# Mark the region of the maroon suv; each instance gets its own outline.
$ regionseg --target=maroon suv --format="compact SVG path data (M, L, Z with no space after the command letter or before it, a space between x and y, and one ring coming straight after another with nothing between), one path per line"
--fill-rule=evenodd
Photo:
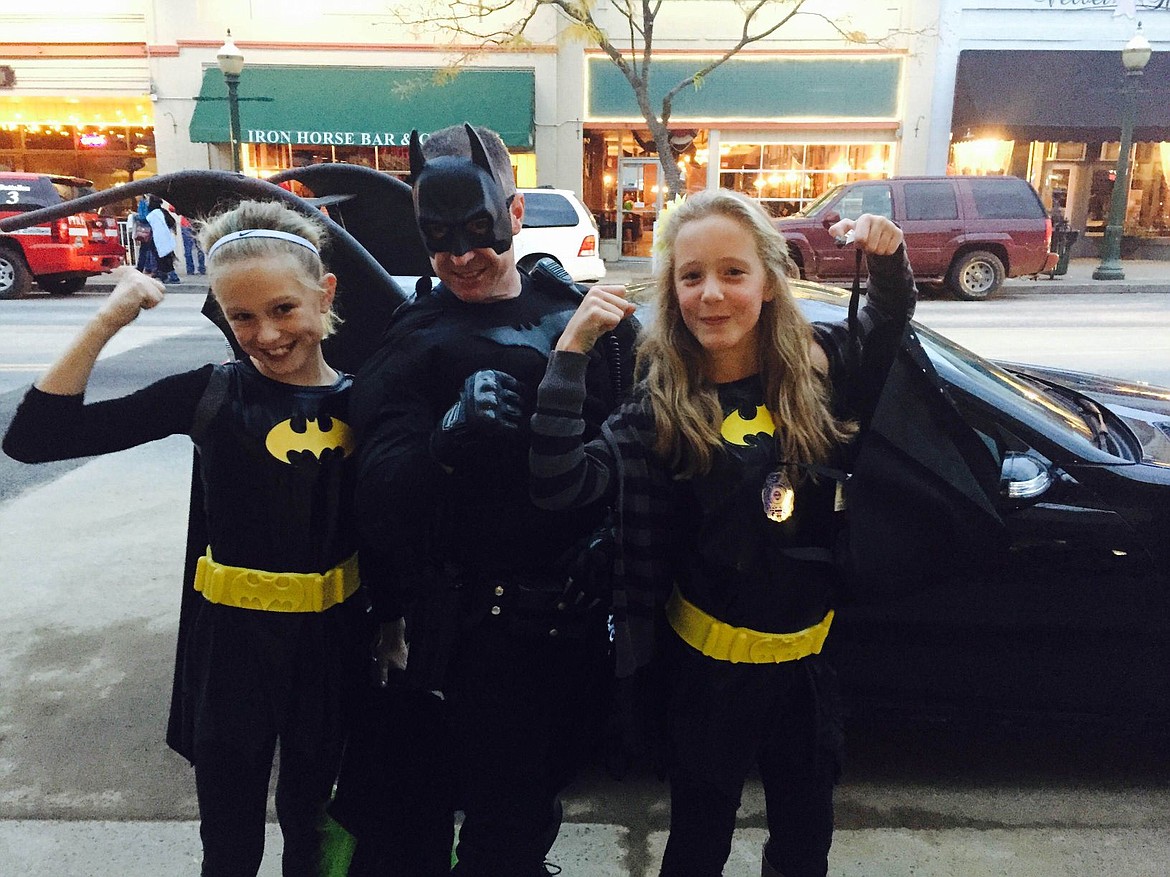
M864 212L892 218L904 231L908 255L919 283L944 284L957 299L983 300L1000 288L1005 278L1039 273L1053 269L1057 256L1050 252L1052 224L1035 190L1024 179L1002 176L952 176L948 177L904 177L848 183L832 189L794 216L775 220L776 227L783 233L804 278L827 282L848 282L853 276L854 262L852 250L838 248L826 229L840 218L855 219Z

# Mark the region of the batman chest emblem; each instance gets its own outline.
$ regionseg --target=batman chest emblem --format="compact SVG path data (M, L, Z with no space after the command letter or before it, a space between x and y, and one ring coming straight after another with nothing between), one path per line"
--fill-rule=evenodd
M343 458L351 455L355 447L355 441L349 425L334 418L323 417L306 419L298 418L280 421L266 435L265 446L269 453L279 461L290 464L306 455L319 460L327 453L340 453Z
M763 435L772 436L775 430L773 419L767 408L762 406L756 406L749 418L745 418L739 408L733 411L724 418L720 431L723 439L726 443L742 446L748 446L748 436Z

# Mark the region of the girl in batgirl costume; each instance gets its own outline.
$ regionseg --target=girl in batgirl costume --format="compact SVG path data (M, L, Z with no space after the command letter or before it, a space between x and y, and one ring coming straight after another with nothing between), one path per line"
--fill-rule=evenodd
M833 830L833 790L838 774L841 720L834 677L819 653L832 625L838 582L832 551L842 526L843 497L834 480L819 474L839 467L862 412L851 410L844 326L813 326L802 316L788 287L788 248L759 204L737 193L712 189L691 195L659 219L654 313L639 346L635 397L611 416L601 437L584 445L580 423L585 357L598 338L634 312L620 287L593 287L560 337L542 384L532 425L532 494L538 505L561 509L609 496L618 501L623 569L613 597L613 630L618 675L633 675L661 655L668 768L671 784L671 828L661 871L662 877L717 877L729 856L743 782L757 764L766 794L769 839L764 849L764 875L824 877ZM900 230L886 218L864 215L829 229L836 236L851 234L869 263L868 293L858 331L861 368L879 385L898 345L870 341L900 337L914 308L916 293ZM665 615L664 631L654 631L657 614Z
M327 234L322 224L275 202L245 202L205 223L200 234L214 296L243 356L235 361L170 376L124 398L87 404L82 397L101 348L122 328L163 300L164 284L133 269L123 269L108 300L24 398L3 443L7 454L28 463L109 453L175 434L188 434L196 443L206 545L194 574L194 589L183 601L169 743L194 765L203 852L202 877L252 877L262 861L269 780L277 741L281 748L275 807L284 838L283 875L316 875L321 842L319 824L334 783L347 725L348 689L360 676L366 645L352 519L353 469L348 407L352 379L327 365L320 344L333 328L334 275L326 271L319 252Z

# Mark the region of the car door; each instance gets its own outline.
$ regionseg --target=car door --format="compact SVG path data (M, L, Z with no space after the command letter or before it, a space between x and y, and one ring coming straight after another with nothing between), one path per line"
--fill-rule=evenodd
M941 375L950 382L966 419L1006 459L1033 467L1035 482L1012 475L1018 496L999 499L1011 547L992 562L976 563L909 596L874 604L842 607L834 624L835 643L828 651L838 666L847 699L857 710L878 707L929 714L1002 715L1037 713L1170 721L1170 676L1164 671L1170 652L1170 598L1165 551L1132 524L1165 506L1170 490L1165 478L1143 480L1136 463L1097 448L1077 411L1036 385L1023 382L960 348L927 344Z
M905 180L895 192L896 219L904 232L908 255L916 277L940 278L945 275L962 229L959 206L954 183L948 179L935 180Z
M855 220L864 213L894 218L891 186L887 183L877 181L851 185L845 188L837 200L826 205L818 215L821 223L805 231L817 261L817 276L824 279L846 280L853 277L855 266L855 258L852 248L838 247L834 238L828 232L826 223L830 225L838 218Z

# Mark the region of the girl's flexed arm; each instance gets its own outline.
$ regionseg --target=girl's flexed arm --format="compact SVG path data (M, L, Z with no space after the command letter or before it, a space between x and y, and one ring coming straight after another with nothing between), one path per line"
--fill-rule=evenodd
M115 270L116 286L105 303L46 372L35 383L37 390L54 395L80 395L84 392L94 365L101 351L117 332L134 320L143 309L153 308L162 301L165 287L161 282L134 269L126 267Z

